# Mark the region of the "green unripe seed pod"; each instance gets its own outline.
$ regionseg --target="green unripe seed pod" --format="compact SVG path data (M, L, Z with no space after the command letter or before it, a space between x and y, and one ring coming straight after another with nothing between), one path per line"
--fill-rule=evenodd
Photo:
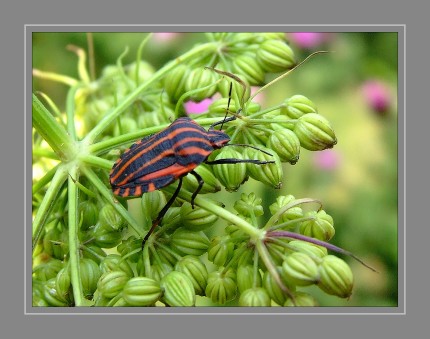
M92 260L86 258L82 258L79 263L80 267L80 275L82 286L83 294L88 298L92 297L93 294L97 288L97 284L99 279L101 275L101 272L98 264Z
M232 258L234 250L234 242L229 241L230 237L223 237L217 236L212 239L208 249L208 260L215 264L215 265L220 267L225 265Z
M208 276L208 272L206 267L198 257L192 256L185 256L176 263L175 268L176 271L181 272L188 276L192 283L195 291L196 295L200 295L203 296L207 285Z
M194 171L201 176L204 182L199 194L215 193L221 190L221 185L212 172L204 165L200 164ZM183 188L190 192L195 192L198 187L198 182L196 178L192 175L188 175L183 178Z
M64 297L64 296L58 294L58 292L56 288L56 280L57 279L53 278L45 282L43 290L43 300L50 306L60 307L64 307L69 306L68 302L67 301Z
M198 102L210 97L215 93L217 88L215 84L218 78L217 74L211 70L200 67L191 70L188 74L185 85L185 90L189 91L202 88L212 84L215 85L205 89L194 93L189 98L190 100Z
M233 67L235 73L241 75L251 86L256 85L263 85L265 78L265 73L264 71L258 62L255 57L245 54L241 54L234 58L234 62Z
M277 189L281 188L283 180L283 173L281 161L279 157L273 150L262 147L258 147L268 153L272 155L272 156L257 150L248 147L245 151L246 158L251 159L263 161L275 161L275 163L269 163L260 165L248 163L247 168L249 175L256 180L268 185L272 187Z
M113 206L109 204L105 204L102 208L99 215L99 223L101 226L103 228L110 231L117 231L121 230L124 225L124 220L120 214L115 210Z
M122 242L117 246L117 250L120 254L122 258L123 257L134 251L142 249L141 248L142 240L137 238L137 237L132 235L126 239L122 240ZM134 263L138 261L138 260L141 255L140 250L132 255L127 257L127 260Z
M97 223L99 215L99 210L96 204L91 201L87 200L82 202L79 205L79 213L81 220L81 225L80 227L82 231L86 231L89 227L93 226Z
M285 115L292 119L297 119L306 114L311 113L317 113L317 108L314 102L302 95L295 95L290 98L286 99L281 107L280 111L282 115Z
M320 278L317 264L310 258L307 254L299 252L295 252L287 256L286 256L282 265L282 271L281 273L284 280L298 286L306 286L314 284L318 282Z
M311 243L305 241L295 240L294 240L289 242L290 249L287 249L287 250L302 252L312 257L322 258L326 256L328 254L326 248L321 246L315 245Z
M200 256L208 250L210 242L208 238L202 231L196 232L192 232L188 230L184 229L178 229L171 235L171 244L173 249L184 255L191 255Z
M156 189L155 191L144 193L141 198L141 206L143 215L146 217L148 222L151 223L158 215L158 214L165 205L167 201L164 193Z
M281 306L284 305L284 304L288 297L287 295L281 288L270 273L269 271L265 271L263 278L263 286L269 295L272 300L277 304ZM287 287L290 291L294 291L294 286L287 286ZM282 268L280 266L276 268L280 274Z
M131 306L152 306L158 301L162 294L162 290L159 282L153 279L145 277L134 277L127 281L127 282L124 286L122 293L123 298L126 303Z
M102 297L110 299L114 297L120 293L124 287L127 282L130 278L124 271L113 271L102 274L98 282L97 287L98 292L100 293Z
M164 79L164 89L169 96L171 102L177 102L182 95L186 92L185 86L190 70L188 66L183 64L179 65L169 72Z
M256 275L254 275L254 266L248 265L246 266L238 266L236 273L237 277L237 285L239 293L243 293L245 291L254 287L261 287L262 283L260 272L258 270Z
M269 137L267 144L267 148L274 150L278 154L282 162L288 162L291 164L295 164L299 160L300 152L300 141L294 132L288 129L280 129L273 132Z
M126 273L129 277L133 277L134 273L132 268L127 260L123 260L120 255L116 254L110 254L104 258L100 264L100 269L101 273L104 273L114 271L122 271Z
M309 113L299 117L294 127L294 133L296 134L300 141L301 146L306 149L312 151L317 151L332 148L337 142L337 140L333 129L327 119L320 115L315 113Z
M311 307L318 306L318 304L315 298L309 294L308 293L300 292L295 292L294 295L294 303L289 297L284 304L285 307Z
M253 215L257 217L260 216L264 214L263 208L261 204L262 203L262 199L261 198L257 198L254 192L253 192L248 195L244 193L241 194L241 199L236 201L234 205L234 208L237 212L246 217L251 217L249 216Z
M279 40L271 39L263 42L257 52L257 59L262 68L266 71L271 73L275 73L285 71L291 68L296 64L293 50L283 41Z
M303 216L303 212L302 208L298 206L294 206L286 210L280 217L277 223L278 224L304 217ZM269 206L269 209L272 215L276 213L285 206L294 202L295 198L293 195L288 195L282 196L277 197L276 202ZM296 224L292 224L287 227L282 229L294 229L296 226Z
M194 207L194 210L189 202L185 202L181 207L181 221L183 226L189 230L194 231L202 231L207 229L213 225L218 219L218 216L204 209L199 207Z
M234 299L236 295L237 291L236 279L236 275L233 269L229 268L222 271L215 271L210 273L208 279L208 283L205 292L206 296L210 298L214 302L222 305L229 301Z
M322 260L322 262L319 267L320 279L318 286L320 289L329 294L337 296L341 298L346 298L350 297L352 293L353 283L353 275L351 270L347 263L341 259L335 256L331 255L326 255Z
M161 279L160 285L163 291L162 299L167 305L175 307L181 306L186 307L195 306L196 296L192 281L190 279L187 275L181 272L176 271L172 271Z
M307 220L301 223L300 228L300 233L304 235L325 241L329 241L333 237L335 233L334 224L333 218L329 215L323 210L317 212L315 211L311 211L305 214L305 217L311 217L311 220Z
M250 288L244 291L243 292L240 296L239 301L239 306L252 307L266 307L271 306L271 301L268 293L264 288L260 287L253 287L255 288Z
M222 164L213 166L213 170L215 175L228 192L238 191L237 190L243 182L244 182L248 179L247 172L247 167L245 163L239 163L235 164ZM216 156L214 160L225 159L243 159L242 154L235 150L231 147L227 147L221 149Z
M67 267L63 267L58 273L56 277L56 282L55 286L57 293L58 296L62 299L70 304L73 299L73 294L71 288L71 280L69 270Z

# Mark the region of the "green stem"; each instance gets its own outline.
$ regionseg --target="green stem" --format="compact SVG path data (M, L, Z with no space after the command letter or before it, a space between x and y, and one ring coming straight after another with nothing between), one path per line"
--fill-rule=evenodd
M50 170L40 179L32 186L32 192L33 196L35 194L42 188L51 181L54 176L56 173L60 165L58 164Z
M33 222L32 229L32 235L33 239L32 246L33 250L38 242L44 226L49 215L53 207L57 197L61 191L60 189L67 177L67 171L64 166L60 166L56 170L49 187L37 211Z
M79 157L79 160L88 165L94 166L99 168L103 168L109 170L113 167L113 162L96 156L90 154L86 154Z
M69 134L69 135L71 139L76 140L75 116L75 96L77 89L81 86L74 86L68 91L66 103L67 125L67 130Z
M32 104L32 112L33 126L36 130L62 160L70 160L75 156L76 150L74 143L62 125L61 126L33 93Z
M82 306L84 298L80 276L79 259L79 251L78 228L78 188L70 177L68 183L68 209L69 251L70 272L71 278L71 283L73 287L73 294L76 307L77 306ZM79 175L77 166L70 167L70 176L78 180L78 175Z
M126 97L108 114L101 120L93 130L89 132L85 138L88 144L92 144L97 137L105 129L126 109L141 95L141 93L153 85L157 81L161 79L162 77L173 69L179 64L194 58L194 57L205 53L210 54L215 52L218 47L218 43L207 43L198 46L167 64L159 70L149 79L143 83L134 90Z

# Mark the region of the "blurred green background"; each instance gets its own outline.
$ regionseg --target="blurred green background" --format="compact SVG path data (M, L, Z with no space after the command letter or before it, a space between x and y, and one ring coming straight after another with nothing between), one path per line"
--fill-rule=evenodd
M217 193L214 198L225 203L229 209L242 192L254 192L262 196L266 208L273 203L278 195L292 194L297 198L311 197L322 201L324 209L335 219L336 234L331 242L352 252L380 272L376 274L348 257L342 257L351 265L355 279L355 288L349 301L323 294L316 288L311 292L319 301L321 305L398 306L398 150L397 93L398 63L398 33L286 33L287 38L300 61L314 51L325 50L332 52L327 54L319 54L297 69L284 79L267 89L259 99L263 107L274 105L296 94L305 95L317 105L319 113L328 118L335 130L339 142L333 149L320 152L310 152L303 149L298 163L293 166L285 164L285 180L282 188L277 193L255 182L245 184L235 193ZM88 50L88 36L84 33L33 33L33 45L32 56L33 68L78 78L76 55L65 48L71 44ZM147 33L92 33L97 77L105 65L114 64L119 56L128 47L128 52L123 61L124 65L135 61L138 47ZM185 52L198 42L205 41L205 35L197 33L154 34L144 50L143 57L156 68ZM60 108L64 108L67 86L33 77L33 89L47 93ZM274 79L275 74L266 80Z

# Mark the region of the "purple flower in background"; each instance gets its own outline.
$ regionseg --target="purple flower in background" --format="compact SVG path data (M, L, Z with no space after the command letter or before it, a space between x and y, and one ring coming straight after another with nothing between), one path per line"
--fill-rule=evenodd
M316 152L314 156L314 164L320 169L330 171L335 169L339 166L340 160L340 158L339 153L332 149L327 149L327 150Z
M209 106L213 101L213 98L207 98L199 102L189 101L184 104L185 110L187 114L199 114L203 113L207 111Z
M320 32L296 32L294 33L289 33L288 35L291 41L298 46L302 48L309 49L313 49L311 48L317 47L322 44L329 40L330 36L330 33Z
M391 101L392 99L388 87L383 82L376 80L369 80L363 84L362 89L363 94L366 101L370 108L376 112L376 113L383 114L387 112L391 105Z

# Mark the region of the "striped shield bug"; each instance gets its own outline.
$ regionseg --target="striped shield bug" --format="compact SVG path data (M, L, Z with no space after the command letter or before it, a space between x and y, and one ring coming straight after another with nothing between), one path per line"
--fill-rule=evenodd
M250 163L261 165L275 162L249 159L218 159L211 161L207 160L210 154L215 150L230 145L250 147L268 153L251 145L229 144L230 138L221 128L223 124L236 119L236 116L227 117L222 120L213 124L206 130L189 117L180 117L163 130L157 133L144 138L134 144L127 150L120 157L115 163L110 173L110 182L114 194L121 197L140 197L145 193L163 188L178 180L178 185L172 196L159 213L142 242L142 248L146 241L157 226L178 195L182 185L182 178L188 174L192 174L198 180L198 186L191 198L191 204L194 209L194 200L204 184L202 177L193 170L203 162L210 165L225 164ZM230 90L227 112L231 97L231 85ZM221 124L220 131L214 128Z

